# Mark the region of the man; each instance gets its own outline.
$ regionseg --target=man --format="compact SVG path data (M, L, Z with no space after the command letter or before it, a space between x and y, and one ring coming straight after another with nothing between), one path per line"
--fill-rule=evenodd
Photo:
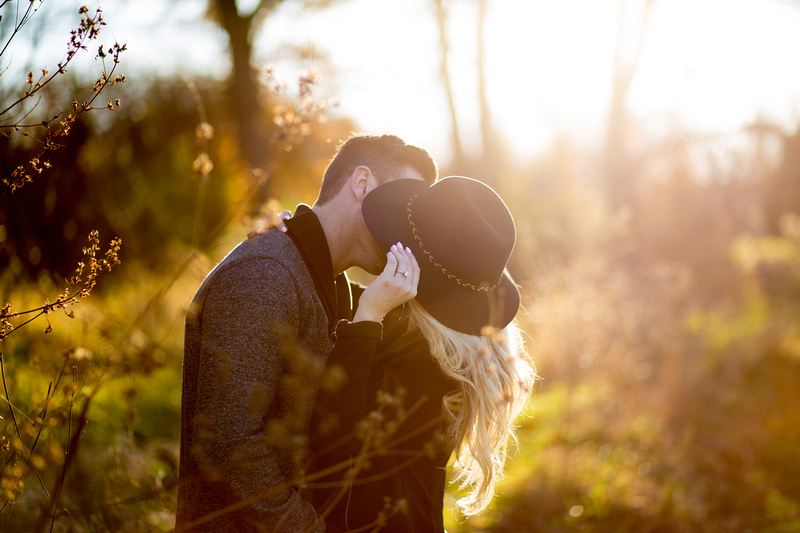
M309 422L324 363L332 346L333 330L339 318L352 319L353 291L343 272L354 265L377 275L387 259L367 228L360 208L364 196L380 184L398 179L416 179L434 183L437 167L427 152L390 135L377 136L353 136L341 145L326 169L318 197L312 209L300 204L287 224L287 232L272 230L239 244L205 279L187 312L183 370L181 457L176 529L180 531L325 531L311 504L302 498L295 485L303 465Z

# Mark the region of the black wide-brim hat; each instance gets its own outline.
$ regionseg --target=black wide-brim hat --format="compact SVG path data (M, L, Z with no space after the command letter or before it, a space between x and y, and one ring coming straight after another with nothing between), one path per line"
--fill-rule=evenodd
M504 202L491 188L479 181L464 177L454 176L444 178L431 185L419 180L396 180L377 187L366 196L362 205L362 211L367 227L381 247L388 252L392 244L400 242L411 249L420 266L420 276L416 299L437 321L454 330L473 335L480 335L507 326L517 313L520 303L519 291L505 268L514 246L516 234L514 222Z

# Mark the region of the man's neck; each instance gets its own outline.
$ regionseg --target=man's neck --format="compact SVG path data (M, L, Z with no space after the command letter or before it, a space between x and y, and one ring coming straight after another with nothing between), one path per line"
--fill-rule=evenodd
M312 208L312 210L318 218L330 250L334 276L337 276L352 265L348 264L346 240L348 232L348 227L331 207L330 203L321 206L315 204Z

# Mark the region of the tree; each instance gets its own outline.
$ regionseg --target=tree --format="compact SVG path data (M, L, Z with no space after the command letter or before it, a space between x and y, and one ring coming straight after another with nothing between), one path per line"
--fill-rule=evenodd
M238 140L242 157L253 169L261 166L266 134L263 124L260 104L258 98L258 74L252 63L252 43L255 35L268 15L272 13L283 0L261 0L251 12L246 14L240 13L236 0L209 0L209 8L228 37L231 62L231 70L228 82L229 98L232 114L236 119Z
M628 3L624 0L619 0L617 34L614 55L614 66L611 97L607 127L605 153L606 158L604 187L607 199L613 209L630 203L633 186L633 173L631 169L631 159L627 149L628 123L626 101L629 88L638 67L644 45L648 22L655 0L644 0L644 4L636 30L635 39L631 44L626 41L628 30Z
M251 169L260 169L268 156L267 148L273 141L269 136L265 110L259 97L259 72L253 64L253 45L254 39L268 17L274 13L285 0L260 0L248 13L243 13L236 0L209 0L209 12L228 36L231 70L228 80L228 98L231 107L230 111L236 123L236 131L242 159ZM321 8L330 5L333 0L299 0L305 8ZM263 183L261 192L253 199L256 204L263 202L270 196L269 181Z
M434 0L435 14L439 34L440 54L440 71L450 114L451 132L452 166L459 168L465 164L465 156L461 139L453 91L450 77L448 56L449 54L449 42L446 31L447 11L442 0Z
M476 71L477 79L480 114L480 124L481 140L484 158L490 161L495 160L497 146L495 140L492 124L491 113L486 87L485 41L484 36L485 20L487 15L489 0L477 0L478 7L477 22L477 37L476 41L477 45L477 67Z

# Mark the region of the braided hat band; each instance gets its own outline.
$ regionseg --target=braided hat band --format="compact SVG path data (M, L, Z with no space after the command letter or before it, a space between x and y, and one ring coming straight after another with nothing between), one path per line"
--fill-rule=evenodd
M502 276L494 285L490 286L485 283L477 285L464 281L455 275L448 272L448 270L436 260L433 256L425 247L423 242L418 233L417 228L413 220L411 205L416 197L414 197L407 203L407 219L412 231L413 236L419 247L422 252L439 271L450 280L454 281L461 287L480 292L488 292L497 288L502 280Z

